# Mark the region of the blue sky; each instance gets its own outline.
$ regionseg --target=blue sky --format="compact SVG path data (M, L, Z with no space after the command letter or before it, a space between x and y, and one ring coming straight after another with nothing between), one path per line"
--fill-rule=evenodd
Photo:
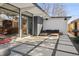
M67 15L72 16L78 16L79 18L79 4L77 3L69 3L71 4L65 3L67 4L64 4L66 8L65 8L67 12Z
M67 13L67 16L75 16L79 17L79 3L63 3L64 5L64 7ZM53 3L49 5L51 6L52 7L53 7ZM41 6L43 4L38 4Z

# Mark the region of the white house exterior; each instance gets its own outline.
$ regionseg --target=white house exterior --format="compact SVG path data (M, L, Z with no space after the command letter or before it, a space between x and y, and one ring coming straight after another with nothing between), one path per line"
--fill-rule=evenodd
M68 33L67 32L67 20L71 17L52 17L47 20L44 20L43 25L43 30L60 30L58 31L64 34Z

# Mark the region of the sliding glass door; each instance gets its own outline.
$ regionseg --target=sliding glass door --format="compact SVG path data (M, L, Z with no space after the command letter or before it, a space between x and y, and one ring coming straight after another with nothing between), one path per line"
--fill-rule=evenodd
M22 34L23 37L27 35L27 21L28 17L24 16L22 16L22 32L23 36Z
M31 35L32 35L32 21L33 23L32 17L28 17L28 34Z

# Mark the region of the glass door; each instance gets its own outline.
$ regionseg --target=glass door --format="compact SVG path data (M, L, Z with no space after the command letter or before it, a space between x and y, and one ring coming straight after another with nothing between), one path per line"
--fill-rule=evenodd
M29 19L25 16L22 16L22 32L23 36L22 34L23 37L27 35L27 19Z
M32 35L32 17L28 17L28 35Z

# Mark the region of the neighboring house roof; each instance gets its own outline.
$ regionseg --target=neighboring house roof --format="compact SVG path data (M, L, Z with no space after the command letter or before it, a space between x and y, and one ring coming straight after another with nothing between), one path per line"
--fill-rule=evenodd
M76 21L77 20L79 20L79 17L75 16L69 19L71 20L68 21L68 25L69 24Z

